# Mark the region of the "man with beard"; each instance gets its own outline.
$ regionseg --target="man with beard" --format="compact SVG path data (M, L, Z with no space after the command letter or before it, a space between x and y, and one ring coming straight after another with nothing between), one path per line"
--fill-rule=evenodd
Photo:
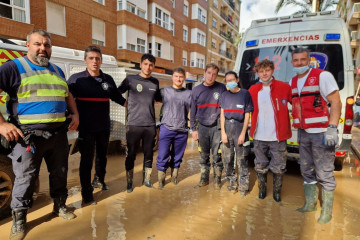
M54 200L53 214L66 219L72 219L76 217L73 213L67 210L65 203L68 195L67 188L68 151L67 129L73 130L77 129L79 118L75 102L68 88L63 72L59 67L49 62L51 55L51 42L50 35L42 30L34 30L28 34L26 44L28 51L28 55L5 63L0 68L0 92L4 91L8 94L7 109L10 118L7 122L0 113L0 133L9 141L17 141L9 156L11 158L15 177L11 203L13 223L9 239L23 239L25 236L26 212L32 205L32 197L35 187L35 182L39 174L42 158L44 158L49 172L50 195ZM70 114L68 117L71 121L69 125L65 124L66 118L65 114L67 107Z

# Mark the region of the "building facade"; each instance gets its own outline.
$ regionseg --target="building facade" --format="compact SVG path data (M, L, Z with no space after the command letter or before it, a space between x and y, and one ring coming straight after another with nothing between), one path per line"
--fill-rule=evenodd
M0 2L0 37L4 38L25 40L27 33L34 29L44 29L51 33L53 45L82 50L89 45L97 45L102 49L103 53L115 56L121 66L130 67L139 67L141 55L148 52L152 53L157 59L155 72L170 74L172 69L181 65L187 72L188 78L198 80L202 77L205 65L210 62L214 62L220 66L222 72L232 68L235 61L236 52L232 44L238 33L240 8L239 3L232 0L127 0L79 0L75 1L67 0L9 0ZM215 47L211 47L213 38L216 42ZM217 23L213 28L214 18Z

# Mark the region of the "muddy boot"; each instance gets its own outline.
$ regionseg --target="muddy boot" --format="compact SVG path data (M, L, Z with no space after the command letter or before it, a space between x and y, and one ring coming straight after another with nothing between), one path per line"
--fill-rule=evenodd
M329 222L332 218L332 214L334 195L334 191L327 191L322 188L322 206L320 218L318 219L318 223L321 224L325 224Z
M214 184L215 189L219 190L221 187L221 181L222 169L220 167L216 167L215 170L216 176L214 182L215 186Z
M216 178L216 169L214 165L213 167L213 179L215 182Z
M227 187L227 189L231 192L236 192L237 190L237 183L236 179L231 178L229 181L229 183Z
M177 168L172 168L171 171L171 180L174 185L177 185L178 183L178 178L177 180L178 174L179 169Z
M260 199L264 199L266 197L267 185L267 173L257 173L258 181L259 193L259 197Z
M128 171L126 171L127 187L127 192L130 193L133 191L133 169L132 169Z
M145 174L143 183L146 187L151 188L153 188L153 185L151 183L151 178L152 168L149 168L145 167L144 172Z
M309 212L316 211L316 207L318 196L318 189L316 184L308 184L304 183L305 202L303 207L298 209L297 210L297 211L302 212Z
M53 210L53 214L57 215L58 216L64 218L62 219L70 220L76 218L76 215L72 212L67 209L65 203L66 201L66 197L58 197L60 198L55 198L53 199L54 203Z
M201 172L200 183L195 187L201 187L205 186L209 184L209 179L210 169L208 168L201 167Z
M158 189L161 190L162 190L165 185L165 181L166 173L165 171L158 171L158 178L159 184Z
M27 209L16 209L12 210L13 225L12 226L9 238L11 240L21 240L25 238L25 233Z
M104 181L105 180L99 177L95 174L94 177L92 184L93 188L100 188L102 190L108 190L110 189Z
M282 185L282 179L283 175L281 174L273 174L273 198L276 202L280 202L281 200L280 194Z

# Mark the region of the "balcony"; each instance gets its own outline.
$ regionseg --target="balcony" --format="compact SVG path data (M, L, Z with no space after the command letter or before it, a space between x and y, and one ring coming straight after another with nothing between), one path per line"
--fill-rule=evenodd
M219 35L226 39L227 40L231 43L233 43L233 38L232 34L227 33L221 30L220 29Z
M226 21L233 26L234 26L232 19L232 16L230 15L226 15L226 13L222 11L221 10L220 15L225 21Z
M234 1L229 0L225 0L226 4L227 2L229 6L235 11L235 6Z
M220 54L230 59L232 59L232 54L227 51L221 50L220 48L219 53Z
M360 3L354 3L351 11L348 15L347 20L348 24L351 25L355 25L360 23Z
M360 43L360 32L358 31L352 31L351 34L351 40L350 44L352 48L356 48L355 49L359 47Z

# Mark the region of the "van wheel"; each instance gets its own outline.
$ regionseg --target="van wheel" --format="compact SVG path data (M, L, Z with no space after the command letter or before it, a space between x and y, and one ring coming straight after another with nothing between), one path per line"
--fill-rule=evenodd
M12 170L12 166L11 163L9 164L2 162L0 162L0 219L10 216L11 208L10 210L11 197L14 181L14 174Z
M337 171L341 171L343 167L344 159L345 161L344 157L336 157L335 160L334 164L335 168L334 170Z

